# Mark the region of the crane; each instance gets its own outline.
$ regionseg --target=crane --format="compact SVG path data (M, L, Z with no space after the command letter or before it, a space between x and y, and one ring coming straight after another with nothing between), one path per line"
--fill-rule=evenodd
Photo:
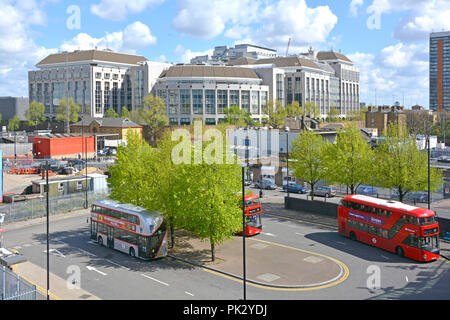
M286 58L288 56L289 46L290 46L291 38L289 38L289 39L286 51Z

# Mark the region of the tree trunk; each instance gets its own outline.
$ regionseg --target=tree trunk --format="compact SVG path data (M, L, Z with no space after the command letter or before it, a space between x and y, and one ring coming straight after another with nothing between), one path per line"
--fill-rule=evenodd
M210 238L211 250L211 258L213 263L215 260L215 246L213 242L212 242Z
M314 183L309 184L311 185L311 200L314 200Z
M169 221L170 225L171 239L171 247L173 250L174 246L174 233L173 218L170 218Z

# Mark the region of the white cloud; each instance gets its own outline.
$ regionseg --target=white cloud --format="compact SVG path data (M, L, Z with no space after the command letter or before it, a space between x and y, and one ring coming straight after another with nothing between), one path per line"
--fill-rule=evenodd
M134 14L139 13L143 11L148 7L152 5L156 5L165 1L163 0L101 0L100 3L91 5L90 9L92 14L94 14L104 19L115 21L125 20L128 14Z
M178 11L172 22L173 27L180 32L202 39L211 39L223 33L227 37L235 39L244 38L251 39L253 43L274 47L281 46L285 47L289 38L292 38L292 46L302 46L321 43L325 41L336 24L338 19L328 6L318 6L314 8L309 8L304 0L282 0L272 3L261 0L221 0L206 2L202 0L180 0Z
M49 54L56 52L56 49L47 49L35 43L31 36L33 32L33 26L46 24L46 15L43 9L44 4L31 0L22 0L16 1L0 0L0 96L10 95L15 96L28 96L28 83L27 79L28 71L33 68L35 64Z
M360 81L361 101L374 104L392 104L396 101L403 103L403 98L406 105L418 103L428 107L428 101L428 46L424 43L406 45L402 43L397 44L385 47L376 55L368 53L357 52L352 54L347 55L355 64L360 70Z
M63 51L84 50L97 48L102 49L108 48L114 51L130 53L135 53L136 50L156 43L157 39L151 33L150 29L144 24L138 21L126 26L124 30L111 33L106 33L105 36L98 38L93 37L85 33L80 33L70 40L64 42L61 46L61 50Z
M245 24L246 25L256 21L260 4L260 0L218 0L214 1L194 0L178 0L179 8L172 22L173 27L180 32L201 39L210 39L222 33L225 29L227 25Z
M124 29L123 34L123 42L124 40L123 46L135 49L145 47L149 45L156 44L157 39L152 35L150 30L148 26L138 21L129 25Z
M207 55L211 56L212 55L214 50L210 49L205 51L193 51L190 49L185 49L182 45L178 44L174 51L174 53L181 58L178 60L182 63L190 63L191 59L197 56L202 56Z

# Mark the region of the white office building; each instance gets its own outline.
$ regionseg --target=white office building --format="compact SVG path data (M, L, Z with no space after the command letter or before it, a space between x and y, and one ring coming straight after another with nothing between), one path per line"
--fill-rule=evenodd
M253 119L259 121L266 116L263 112L263 107L268 103L269 87L263 84L261 79L252 68L213 66L185 65L176 65L162 72L154 88L152 93L160 97L166 104L167 115L171 125L186 125L192 123L194 119L201 118L205 124L216 124L223 121L225 108L236 105L246 112L250 112Z
M81 114L93 117L102 117L107 109L112 109L120 115L123 105L129 110L134 110L142 105L142 98L149 94L157 79L163 70L171 66L170 64L149 61L142 56L112 52L108 50L79 50L72 52L65 52L49 55L36 65L39 70L29 71L29 101L39 101L45 106L45 116L51 119L56 118L56 109L59 105L61 99L72 98L81 108Z

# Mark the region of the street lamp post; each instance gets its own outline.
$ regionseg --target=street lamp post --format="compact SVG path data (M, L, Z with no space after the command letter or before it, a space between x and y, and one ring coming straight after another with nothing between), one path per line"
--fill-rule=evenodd
M46 221L47 249L47 300L51 300L49 298L50 289L49 262L49 164L47 160L46 162L46 171L45 169L46 175L46 217Z
M290 129L287 127L285 127L286 139L286 165L287 169L286 176L286 185L287 197L289 198L290 195L288 186L289 184L289 140L288 136Z
M243 240L243 300L246 300L246 257L245 244L246 232L245 228L246 216L245 195L245 185L244 181L245 177L245 166L242 166L242 214L243 230L242 234Z

